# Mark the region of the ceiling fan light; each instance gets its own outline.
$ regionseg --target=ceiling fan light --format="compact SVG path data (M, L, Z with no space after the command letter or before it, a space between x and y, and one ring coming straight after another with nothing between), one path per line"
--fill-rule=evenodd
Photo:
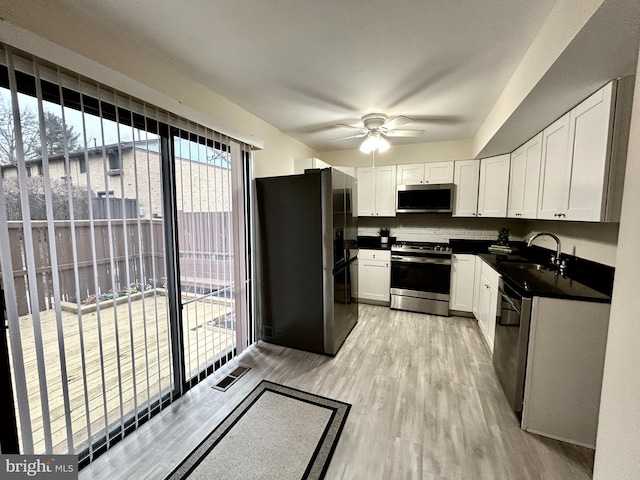
M382 137L378 137L378 143L377 147L379 152L382 153L389 149L390 145L388 141L384 138Z
M378 148L378 141L376 137L371 135L368 135L362 143L360 147L360 151L367 154L370 153Z

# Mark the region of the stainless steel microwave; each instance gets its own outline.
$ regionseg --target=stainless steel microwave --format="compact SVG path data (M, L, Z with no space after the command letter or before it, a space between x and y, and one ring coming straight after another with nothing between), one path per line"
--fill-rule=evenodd
M396 208L396 213L450 213L453 211L454 191L454 184L421 184L417 185L397 185Z

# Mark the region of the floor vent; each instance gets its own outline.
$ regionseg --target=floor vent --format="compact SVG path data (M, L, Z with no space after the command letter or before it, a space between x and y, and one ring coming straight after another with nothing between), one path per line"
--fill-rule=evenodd
M248 367L239 366L229 374L223 378L217 383L211 388L221 391L225 391L247 372L251 369Z

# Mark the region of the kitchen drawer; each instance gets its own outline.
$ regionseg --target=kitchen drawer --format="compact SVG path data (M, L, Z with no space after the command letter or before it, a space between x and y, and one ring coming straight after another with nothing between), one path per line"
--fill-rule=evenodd
M359 249L358 256L359 260L371 260L390 261L391 255L390 250L377 250L363 249Z

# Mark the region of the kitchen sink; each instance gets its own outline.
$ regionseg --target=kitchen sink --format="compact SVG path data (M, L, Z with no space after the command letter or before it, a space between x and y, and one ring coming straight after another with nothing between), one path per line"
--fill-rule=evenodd
M530 262L514 261L508 261L502 263L501 267L508 269L530 270L545 271L553 271L554 269L544 265Z

